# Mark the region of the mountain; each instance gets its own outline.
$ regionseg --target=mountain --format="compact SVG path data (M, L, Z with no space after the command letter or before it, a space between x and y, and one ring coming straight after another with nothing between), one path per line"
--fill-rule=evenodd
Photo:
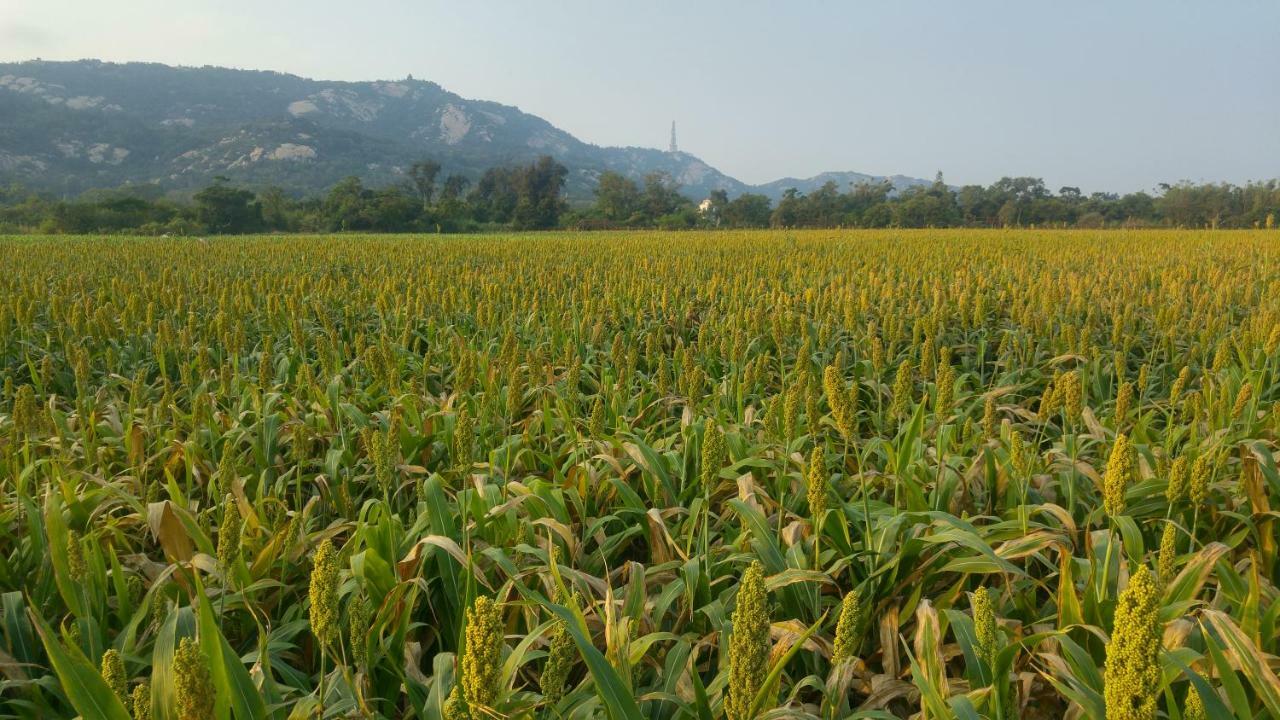
M900 175L878 176L855 172L825 172L808 178L794 178L788 177L753 187L751 191L766 195L775 201L783 195L787 189L793 188L805 194L811 193L829 182L834 183L839 190L844 191L858 184L876 184L888 181L897 191L911 187L932 185L932 181Z
M319 192L346 176L357 175L373 186L400 181L411 163L429 157L443 165L442 176L454 172L476 179L486 168L553 156L570 170L566 191L571 200L588 200L600 173L609 169L637 180L654 171L668 172L695 200L721 188L731 196L758 191L776 200L788 186L808 192L830 179L846 190L848 183L881 178L855 173L828 173L805 180L786 179L755 187L729 177L691 154L636 147L602 147L585 143L538 117L495 102L464 99L432 82L417 80L354 82L316 81L278 72L88 61L0 63L0 182L17 181L29 186L65 194L125 184L153 184L166 191L191 192L220 175L251 186L277 185L299 192ZM900 188L925 181L896 177L888 178Z

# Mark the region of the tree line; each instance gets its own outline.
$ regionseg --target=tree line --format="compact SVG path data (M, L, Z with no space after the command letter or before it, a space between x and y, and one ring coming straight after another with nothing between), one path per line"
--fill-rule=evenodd
M186 201L164 197L158 188L148 186L89 192L73 200L51 198L15 185L0 188L0 232L46 233L229 234L264 232L469 232L492 230L651 228L669 229L728 228L1113 227L1274 228L1280 215L1280 181L1235 184L1162 184L1155 193L1083 193L1076 187L1061 187L1055 194L1038 177L1003 178L989 186L949 187L939 175L933 183L898 190L889 182L857 184L843 190L832 181L807 194L791 188L775 203L764 195L748 193L731 198L721 189L696 204L668 174L651 173L638 182L614 172L600 173L592 202L572 208L562 195L569 170L548 156L528 164L488 169L476 182L456 173L441 178L441 166L430 159L412 164L402 183L376 188L366 186L358 177L346 178L321 195L296 198L277 186L253 191L219 178Z

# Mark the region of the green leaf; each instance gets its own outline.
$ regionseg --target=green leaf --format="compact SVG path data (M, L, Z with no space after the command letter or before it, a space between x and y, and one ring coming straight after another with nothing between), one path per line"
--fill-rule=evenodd
M572 609L552 602L535 591L521 584L516 584L521 594L544 607L565 621L565 627L574 641L591 674L596 687L596 693L603 702L607 713L611 720L644 720L635 699L623 681L602 653L595 647L584 633L585 619L576 608Z
M63 689L72 705L83 717L98 720L131 720L129 713L93 665L75 645L69 645L64 647L38 612L32 610L31 615L50 661Z
M212 677L217 691L218 705L229 702L233 716L239 720L261 720L266 717L267 713L261 694L254 685L245 667L219 629L209 602L197 573L194 577L198 600L196 609L200 646L210 663Z

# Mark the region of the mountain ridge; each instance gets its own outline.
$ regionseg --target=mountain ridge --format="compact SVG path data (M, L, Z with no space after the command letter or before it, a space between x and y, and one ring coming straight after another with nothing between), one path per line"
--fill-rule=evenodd
M808 194L830 179L840 185L887 180L899 189L928 182L903 176L879 176L853 172L831 172L804 179L788 178L754 186L725 174L693 154L638 147L597 146L581 140L540 117L500 102L464 98L429 80L325 81L275 71L165 65L160 63L40 60L0 64L0 181L17 181L41 189L69 194L100 187L154 184L166 191L189 192L221 176L252 186L280 185L301 192L318 192L353 174L374 185L402 180L409 164L428 157L440 163L444 174L458 173L475 181L485 169L550 155L570 169L565 192L571 200L588 201L600 172L613 171L638 181L650 172L667 172L690 198L700 199L717 189L734 196L755 191L776 200L790 186Z

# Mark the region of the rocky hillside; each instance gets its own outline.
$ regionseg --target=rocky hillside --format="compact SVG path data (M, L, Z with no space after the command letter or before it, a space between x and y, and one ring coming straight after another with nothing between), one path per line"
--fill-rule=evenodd
M445 173L462 173L474 179L487 167L528 161L547 153L571 169L567 190L571 198L588 199L600 172L610 169L638 180L654 170L670 173L690 196L698 199L719 188L734 195L753 190L777 198L788 186L810 191L823 181L788 179L756 188L734 180L692 155L641 148L601 147L587 144L538 117L498 103L465 99L430 82L418 80L356 82L316 81L282 73L136 63L117 64L91 61L0 64L0 182L14 181L68 195L96 187L153 183L167 190L190 191L221 175L254 186L276 184L298 192L317 192L346 176L357 175L374 185L397 181L412 162L430 157L443 165ZM831 176L872 178L854 173L836 173ZM899 187L921 181L895 178Z

